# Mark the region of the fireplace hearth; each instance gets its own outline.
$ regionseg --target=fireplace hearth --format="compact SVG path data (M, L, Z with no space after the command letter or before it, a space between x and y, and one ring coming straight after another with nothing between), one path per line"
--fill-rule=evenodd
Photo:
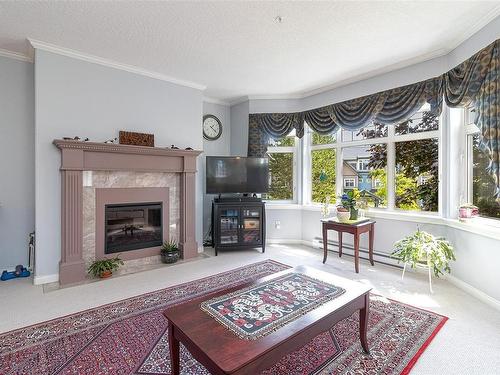
M162 202L154 203L120 204L109 204L105 205L105 254L119 253L132 250L161 246L163 241L162 214Z

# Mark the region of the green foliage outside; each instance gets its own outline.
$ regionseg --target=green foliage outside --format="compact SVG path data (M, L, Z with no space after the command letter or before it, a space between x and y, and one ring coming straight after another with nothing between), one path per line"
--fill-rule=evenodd
M407 210L438 211L438 143L437 139L424 139L414 141L396 142L396 192L395 203L396 207ZM372 176L378 174L382 184L381 188L374 193L381 197L386 197L387 191L387 181L385 169L387 165L387 150L385 144L370 145L370 167L374 169ZM428 112L424 112L420 120L411 119L395 125L396 134L404 134L435 130L439 129L439 119ZM381 132L385 129L385 125L375 123L375 128L369 131Z
M270 184L270 191L262 197L265 199L274 200L293 200L293 153L270 153L269 156Z
M321 135L317 133L312 133L312 145L320 145L331 144L335 143L337 137L333 134L327 135Z
M335 149L324 149L320 150L312 150L312 169L311 173L312 181L312 202L321 203L325 202L327 196L330 196L331 201L334 202L336 198L336 173L335 169L336 161L336 153Z
M495 184L493 179L486 170L489 164L489 158L487 154L480 149L479 140L479 136L473 136L473 201L472 203L478 207L480 215L492 218L500 219L500 204L496 201L494 196L495 188Z

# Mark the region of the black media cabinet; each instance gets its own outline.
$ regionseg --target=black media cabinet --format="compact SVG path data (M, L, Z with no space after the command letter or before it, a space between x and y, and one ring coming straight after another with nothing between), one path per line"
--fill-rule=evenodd
M212 233L213 245L215 249L215 255L218 255L218 250L222 249L227 250L235 250L262 247L262 252L265 252L265 203L259 198L245 197L237 198L217 198L213 200L212 207Z

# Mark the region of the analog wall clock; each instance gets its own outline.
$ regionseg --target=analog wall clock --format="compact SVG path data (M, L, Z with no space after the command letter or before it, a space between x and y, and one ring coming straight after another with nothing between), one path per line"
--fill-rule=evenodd
M203 137L208 140L217 140L222 134L222 124L220 120L215 116L210 114L203 117Z

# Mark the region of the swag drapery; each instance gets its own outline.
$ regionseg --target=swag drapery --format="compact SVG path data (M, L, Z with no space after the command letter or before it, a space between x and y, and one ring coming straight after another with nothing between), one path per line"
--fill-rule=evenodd
M500 38L461 64L440 76L413 84L342 102L307 111L294 113L266 113L249 115L249 127L248 156L265 156L269 139L282 139L294 129L300 139L304 133L304 123L306 122L312 130L322 135L332 133L339 127L350 130L356 130L365 127L374 121L385 124L394 124L408 119L426 103L430 104L430 112L435 115L441 114L443 99L449 107L467 106L473 105L476 115L475 123L480 129L480 145L490 158L488 170L495 182L496 190L495 196L500 200L500 82Z

